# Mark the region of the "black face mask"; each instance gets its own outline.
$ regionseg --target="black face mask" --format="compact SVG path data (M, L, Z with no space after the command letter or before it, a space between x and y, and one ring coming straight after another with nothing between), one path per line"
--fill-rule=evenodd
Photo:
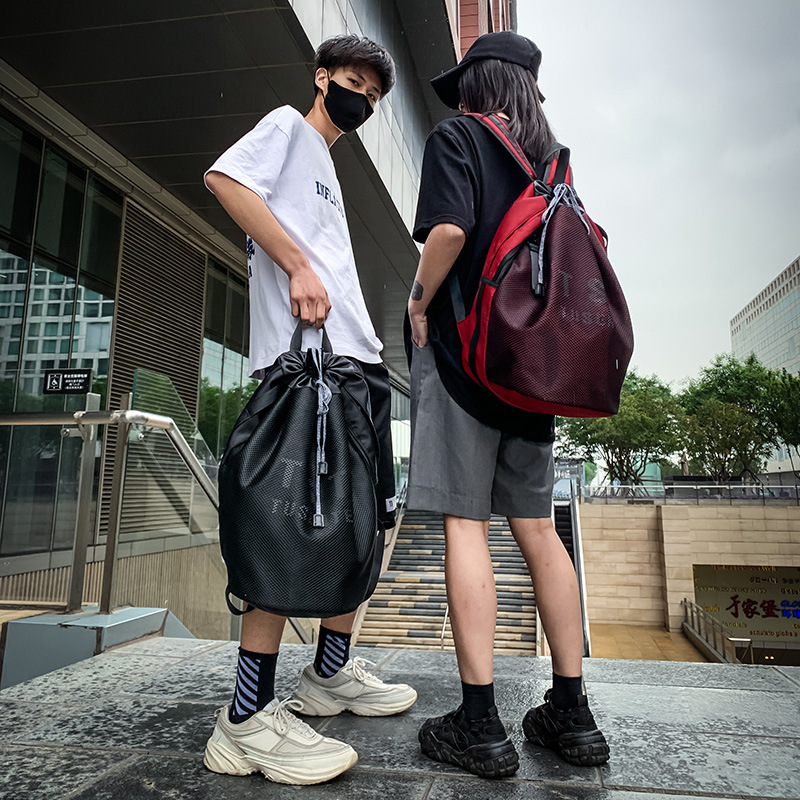
M351 132L364 123L373 114L373 109L367 97L362 93L345 88L331 79L328 82L328 92L324 99L324 106L333 124L345 133Z

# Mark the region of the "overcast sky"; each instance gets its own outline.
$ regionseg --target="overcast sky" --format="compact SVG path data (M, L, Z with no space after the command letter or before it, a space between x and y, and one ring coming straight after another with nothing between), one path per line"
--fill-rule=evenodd
M544 54L538 82L547 99L544 107L557 138L572 149L576 187L591 216L610 233L609 255L628 299L637 339L632 364L645 374L656 374L678 388L717 353L730 351L729 320L800 254L800 0L673 0L667 4L632 0L518 0L518 31L535 41Z

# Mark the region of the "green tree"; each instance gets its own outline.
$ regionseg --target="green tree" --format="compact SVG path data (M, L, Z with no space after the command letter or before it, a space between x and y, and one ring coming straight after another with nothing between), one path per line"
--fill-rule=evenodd
M611 417L586 419L580 418L559 418L559 434L564 454L574 455L593 462L600 458L605 462L610 479L625 484L640 484L645 470L649 462L665 459L677 450L680 444L681 410L669 387L654 377L642 377L632 370L626 378L622 389L619 413Z
M784 370L774 372L770 396L770 410L775 428L777 441L784 446L789 453L793 471L800 478L800 464L795 464L791 448L800 449L800 375L793 375Z
M685 445L691 459L699 465L704 473L719 483L726 483L746 472L757 473L772 449L772 443L763 436L763 426L755 415L738 405L710 397L697 407L697 413L689 416L686 421L685 432Z
M723 482L748 474L753 477L762 469L764 461L778 441L778 421L774 403L775 372L768 369L752 354L741 361L731 354L723 354L716 357L680 395L680 401L686 413L685 445L691 459L698 464L703 472L716 480Z

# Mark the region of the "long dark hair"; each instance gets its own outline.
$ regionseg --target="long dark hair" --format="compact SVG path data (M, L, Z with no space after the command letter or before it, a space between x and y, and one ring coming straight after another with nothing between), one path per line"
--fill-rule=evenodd
M542 160L550 146L555 140L540 103L536 81L532 73L519 65L494 59L482 59L471 64L466 68L459 81L459 88L462 110L484 114L502 112L508 115L512 132L530 161L535 164Z

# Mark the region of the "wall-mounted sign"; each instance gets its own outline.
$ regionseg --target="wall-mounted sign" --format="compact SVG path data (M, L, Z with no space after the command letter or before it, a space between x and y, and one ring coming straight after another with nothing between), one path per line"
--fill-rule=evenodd
M48 394L84 394L91 391L92 379L92 369L64 369L60 370L45 370L43 393Z
M725 627L729 636L774 642L779 641L800 645L800 567L766 567L694 565L695 602L718 619Z

